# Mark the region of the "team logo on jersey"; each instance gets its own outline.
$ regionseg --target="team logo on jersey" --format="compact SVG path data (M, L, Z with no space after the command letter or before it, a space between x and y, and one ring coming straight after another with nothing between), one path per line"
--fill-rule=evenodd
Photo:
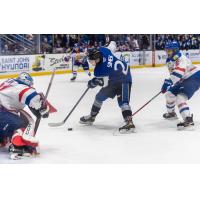
M175 61L179 58L180 58L182 54L181 53L177 53L179 54L174 55L172 59L174 61Z
M130 54L126 53L125 54L121 54L120 59L121 60L122 60L128 64L130 64Z

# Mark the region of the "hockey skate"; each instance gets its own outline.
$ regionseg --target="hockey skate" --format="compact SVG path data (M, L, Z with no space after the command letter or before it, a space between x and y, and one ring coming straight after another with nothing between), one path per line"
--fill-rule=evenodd
M69 80L74 81L75 81L77 76L74 76Z
M126 121L126 124L123 126L119 128L119 132L120 134L124 134L135 133L136 132L135 127L135 126L132 121L133 120Z
M194 130L194 128L193 115L190 116L192 117L186 117L184 121L177 124L177 129L180 130Z
M22 158L23 157L31 157L36 155L39 154L36 149L35 147L27 146L16 146L12 144L11 144L8 149L10 155L10 159L14 160L18 160Z
M95 117L90 115L86 115L88 116L84 116L80 118L80 123L83 124L88 125L92 125L95 120Z
M178 119L177 114L174 112L170 112L172 113L167 113L163 114L163 118L167 119L168 120L173 120Z

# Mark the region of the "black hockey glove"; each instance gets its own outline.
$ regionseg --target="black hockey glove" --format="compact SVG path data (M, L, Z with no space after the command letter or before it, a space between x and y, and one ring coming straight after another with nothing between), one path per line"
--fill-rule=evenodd
M96 77L88 81L88 88L94 88L99 85L99 86L103 86L104 84L103 78L96 78Z

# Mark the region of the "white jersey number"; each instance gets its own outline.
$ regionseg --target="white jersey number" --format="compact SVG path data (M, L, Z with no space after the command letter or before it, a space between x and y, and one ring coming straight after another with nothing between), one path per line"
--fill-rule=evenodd
M123 74L127 75L128 71L128 66L129 65L125 66L122 61L118 60L117 60L114 65L114 70L117 71L118 70L117 66L119 65L123 68L122 69Z

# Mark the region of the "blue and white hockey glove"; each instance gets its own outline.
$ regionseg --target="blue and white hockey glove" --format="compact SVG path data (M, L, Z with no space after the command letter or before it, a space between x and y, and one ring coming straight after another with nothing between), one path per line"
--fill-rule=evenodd
M88 81L88 88L94 88L99 85L99 86L103 86L104 84L103 78L96 78L96 77Z
M174 83L170 80L172 79L165 79L161 89L161 92L164 93L168 91L170 89L173 84Z

